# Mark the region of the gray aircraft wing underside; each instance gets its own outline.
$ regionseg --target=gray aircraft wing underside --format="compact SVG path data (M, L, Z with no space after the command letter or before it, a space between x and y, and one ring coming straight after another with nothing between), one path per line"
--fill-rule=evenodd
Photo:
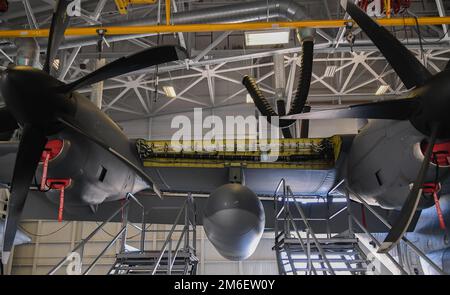
M328 192L333 186L336 181L336 169L322 170L285 169L243 168L243 183L258 195L272 195L280 180L284 178L295 194L302 195L326 196ZM153 168L145 168L145 172L152 178L163 191L176 192L193 192L210 193L219 187L230 182L230 173L229 168L175 168L161 167Z
M152 193L144 191L136 195L137 199L143 204L146 209L146 224L174 224L176 217L186 198L185 196L167 196L161 199ZM89 206L66 206L64 212L64 221L84 221L99 222L108 219L121 205L120 201L100 203L95 213ZM57 220L58 210L57 205L49 201L42 193L30 192L30 195L26 203L23 215L24 219ZM327 202L303 204L303 208L308 217L315 218L325 218L327 210ZM274 226L275 215L274 202L271 198L263 198L262 201L266 218L266 230L271 230ZM347 216L344 211L330 222L331 232L340 232L348 228L347 224L348 220ZM197 215L197 225L203 225L203 212L207 197L194 197ZM370 214L366 214L367 223L371 231L385 232L387 228ZM131 204L129 215L129 221L137 223L141 223L141 209L135 204ZM328 204L331 213L336 212L343 208L347 204L340 202L332 202ZM317 233L327 233L325 221L314 226ZM361 217L361 209L360 204L352 202L352 208L355 215ZM389 211L378 208L374 208L378 213L390 220L390 215ZM111 221L116 222L121 222L121 213ZM184 221L184 217L182 216L180 223ZM293 206L291 211L296 212Z

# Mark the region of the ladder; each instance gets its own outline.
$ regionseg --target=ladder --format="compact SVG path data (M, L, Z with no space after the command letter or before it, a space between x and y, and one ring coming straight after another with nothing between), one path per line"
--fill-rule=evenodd
M188 275L196 273L198 261L196 254L196 210L194 200L191 194L189 193L174 222L166 237L161 250L149 250L145 249L146 239L146 233L151 232L162 232L158 230L150 230L146 224L145 219L145 208L134 195L128 193L122 205L108 218L104 221L79 243L63 258L49 271L48 275L62 274L63 266L70 265L71 274L79 274L86 275L90 273L108 250L118 243L120 246L114 263L106 274L124 275L143 274L155 275L156 274L175 274L179 275L184 274ZM86 265L83 264L84 252L86 245L110 222L120 214L122 215L122 226L118 232L97 255ZM128 225L138 229L140 237L139 248L128 252L129 245L127 243L127 231ZM129 206L132 202L138 205L141 210L141 227L129 222L128 217ZM181 230L176 228L178 224L183 225ZM173 238L173 233L178 233L177 239Z
M282 274L312 274L316 275L321 274L325 275L330 274L344 274L361 275L366 273L368 264L365 256L358 246L358 240L355 238L334 238L319 238L318 240L323 252L321 253L315 244L309 244L306 240L302 245L296 238L283 238L279 244L280 260L283 269ZM331 267L328 267L327 262L328 261Z
M398 273L404 275L413 274L405 265L402 258L402 249L399 245L388 253L379 254L379 258L372 255L381 244L381 243L357 217L352 211L349 193L366 209L390 230L391 224L375 210L360 196L346 187L345 194L346 201L343 207L325 218L308 218L304 212L301 201L302 197L294 195L284 179L281 179L273 195L275 207L275 244L273 248L276 252L279 274L286 274L328 275L345 274L359 275L370 274L377 274L379 270L376 266L381 258L392 264ZM328 230L331 221L343 212L347 212L348 228L344 232L332 235L327 229L327 234L321 235L316 235L310 221L326 221ZM404 235L402 242L407 249L422 259L439 274L445 275L444 271ZM358 238L362 233L376 249L366 255L360 246L360 242ZM329 192L329 196L346 182L342 180ZM359 233L355 234L354 227Z
M365 275L369 264L364 252L360 249L357 238L349 225L349 229L342 233L333 235L329 233L321 235L317 235L311 225L310 220L305 214L300 201L298 197L294 196L289 186L287 186L283 178L277 187L274 196L274 201L276 209L275 232L275 245L273 248L276 252L279 273L287 275L297 275L301 274L312 275L335 275L340 274ZM322 219L319 219L328 222L346 210L341 209L330 217Z
M183 205L180 209L171 228L168 232L161 250L145 250L142 246L140 251L129 252L123 251L116 255L116 260L108 273L112 275L133 275L137 274L144 275L157 275L161 274L174 275L196 275L198 260L196 256L196 214L195 205L191 194L189 194ZM176 229L184 214L184 227L180 230ZM175 232L179 233L178 239L174 241L173 236ZM143 227L142 232L153 232ZM175 242L175 247L172 246Z

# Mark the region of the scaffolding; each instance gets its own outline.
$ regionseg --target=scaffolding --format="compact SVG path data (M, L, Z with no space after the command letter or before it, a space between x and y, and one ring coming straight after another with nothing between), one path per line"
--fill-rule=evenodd
M67 265L66 272L70 270L72 274L88 275L108 250L118 243L120 243L120 250L116 255L115 261L107 273L111 275L123 275L144 274L151 275L164 274L191 275L196 274L198 261L196 254L196 210L194 200L191 194L188 195L183 205L179 210L176 218L170 230L149 230L145 220L145 208L134 195L128 193L125 199L119 208L108 218L97 227L85 238L68 253L66 257L62 259L49 271L48 275L55 275L63 266ZM114 220L121 213L122 221L122 225L120 229L100 252L88 265L83 265L83 255L86 244L93 240L94 236L104 229L105 225ZM160 250L147 250L145 246L147 232L167 232L166 238ZM140 244L139 249L128 250L131 248L127 245L127 233L129 225L137 229L140 236ZM137 204L141 209L141 225L139 226L129 222L128 217L128 213L131 203ZM178 239L174 241L174 233L180 233ZM184 224L181 230L176 229L178 224Z
M321 219L307 217L301 205L301 198L294 195L283 178L279 183L274 194L275 213L275 244L274 248L276 255L278 265L279 273L286 275L288 274L297 275L303 274L308 275L364 274L367 269L367 260L365 255L358 245L358 240L351 229L339 234L333 235L329 232L323 237L318 236L311 225L310 221L322 221L328 223L345 211L346 207L339 210L329 217Z
M281 179L273 196L275 208L275 244L273 248L276 252L279 273L286 275L297 275L301 274L312 275L325 275L348 274L356 275L375 274L379 271L374 255L369 256L361 249L358 236L355 232L361 232L367 235L373 245L379 247L381 243L356 216L352 211L348 188L345 195L346 201L343 207L323 218L308 218L302 208L301 197L294 195L284 179ZM334 235L328 231L325 237L320 237L315 233L310 221L321 221L327 223L327 229L332 220L345 212L347 213L348 228L342 232ZM414 274L406 267L402 258L402 250L399 246L388 253L378 254L394 265L398 272L403 275ZM405 236L401 239L409 249L432 267L439 274L443 275L447 274ZM359 196L352 192L352 196L356 197L363 206L389 229L391 225ZM343 179L331 190L329 194L345 183Z

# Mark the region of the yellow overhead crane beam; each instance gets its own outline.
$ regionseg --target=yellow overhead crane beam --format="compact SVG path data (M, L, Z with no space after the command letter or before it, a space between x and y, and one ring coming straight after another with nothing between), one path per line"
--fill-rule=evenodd
M308 27L313 28L334 28L345 27L349 22L357 26L357 24L351 20L304 20L300 21L276 22L231 23L225 24L187 24L165 25L129 26L106 26L76 27L68 28L65 32L65 36L93 36L98 35L98 30L103 30L106 35L126 35L141 34L164 33L191 32L231 31L264 30L283 28L287 28L292 29ZM428 25L437 25L450 24L450 17L422 17L418 18L385 18L376 20L379 25L384 26L405 26ZM17 30L0 30L0 38L41 37L48 37L49 33L49 29L38 29L30 30L21 29ZM170 23L170 11L167 16Z
M128 6L131 4L136 4L140 5L145 4L152 4L156 3L157 0L115 0L115 3L120 14L127 14L128 12Z

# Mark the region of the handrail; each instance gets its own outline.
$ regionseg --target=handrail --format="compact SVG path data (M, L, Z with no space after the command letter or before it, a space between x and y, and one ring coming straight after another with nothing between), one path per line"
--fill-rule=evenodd
M185 227L180 236L177 242L177 244L174 250L174 254L172 260L173 261L169 261L170 265L170 269L172 269L179 251L179 248L181 244L182 239L183 241L184 236L188 230L188 229L185 225Z
M143 214L143 225L145 229L145 215L144 206L137 200L133 194L127 193L125 201L112 215L104 221L96 228L85 238L68 253L73 253L79 250L79 249L83 249L86 244L108 223L112 221L117 215L125 210L129 210L130 200L131 200L138 204L142 208ZM113 244L115 244L120 236L123 235L126 230L128 224L128 220L125 220L123 225L119 231L119 232L95 258L91 263L83 274L86 274L90 272L99 260ZM58 262L48 273L48 275L52 275L56 273L67 261L68 257L65 257ZM143 251L143 244L141 241L141 251ZM141 235L144 235L144 231L142 231ZM121 241L124 243L126 241Z
M145 208L143 205L133 194L129 193L127 195L127 199L128 197L130 198L137 204L142 208L141 221L142 226L140 242L140 251L143 253L145 250L145 235L146 231L145 214Z
M284 210L286 216L290 216L289 222L293 227L296 233L297 239L298 239L303 250L306 252L305 245L291 212L289 208L289 194L294 199L294 203L296 208L299 212L301 216L301 220L303 221L309 232L308 235L310 234L319 252L323 257L328 269L329 274L335 274L327 257L308 221L308 219L296 201L296 198L292 192L289 186L287 186L284 177L278 183L274 192L273 196L274 200L275 212L276 216L275 229L275 236L278 237L278 218ZM283 188L282 203L284 204L278 212L278 196L282 187ZM315 273L314 267L310 261L308 261L308 267L309 273L312 269ZM310 247L310 243L308 239L307 245L308 249ZM285 207L286 203L288 205Z
M369 232L355 216L351 215L352 220L354 221L356 225L364 231L364 233L366 233L376 245L377 247L381 246L381 243ZM400 271L403 275L407 275L408 274L404 269L395 259L390 253L383 253Z
M98 254L92 263L90 264L83 274L84 275L86 275L94 268L98 261L111 246L117 241L120 236L121 235L125 232L126 228L127 227L122 227L122 228L116 235L101 252L99 255Z
M303 210L296 200L299 198L294 195L290 187L286 183L283 177L278 183L273 195L275 211L275 242L277 243L274 248L280 247L278 239L283 235L288 235L290 231L289 226L291 224L305 253L304 243L297 226L295 220L302 220L305 226L312 238L330 273L335 274L333 269L309 222L310 221L316 221L331 220L343 212L347 209L349 222L349 230L352 230L352 223L356 224L363 232L367 234L372 241L379 247L380 243L357 218L353 213L351 209L348 193L351 192L365 208L366 208L380 221L389 229L392 227L390 223L370 206L363 198L348 188L346 188L347 205L332 214L328 219L312 218L307 218ZM425 261L438 273L442 275L447 274L405 236L401 238L409 248L416 254ZM408 274L402 265L401 251L398 251L398 261L389 253L384 253L389 260L400 270L402 274ZM294 218L289 208L290 198L292 198L295 207L300 214L301 218ZM284 230L279 232L278 225L279 218L284 211L285 218L289 219L284 226ZM335 190L346 181L342 179L330 192ZM282 195L281 201L282 205L278 211L279 195ZM308 272L310 273L311 269L308 261ZM306 247L310 247L309 237ZM283 192L279 193L282 188Z
M425 254L410 241L407 237L403 236L402 239L408 247L409 246L413 251L413 252L423 259L436 271L441 275L446 275L446 273L438 266ZM357 194L355 192L351 191L352 193L364 206L366 208L389 229L393 228L392 227L389 222L385 219L379 214L364 200ZM402 253L399 253L399 257L400 255ZM374 239L377 241L379 240Z
M273 196L275 197L273 198L276 198L281 187L285 185L285 180L283 177L279 182L276 188Z
M163 245L155 265L152 271L153 276L156 272L160 264L162 258L166 250L168 245L172 240L172 236L175 229L184 210L188 203L188 199L186 199L181 208L170 231ZM169 258L169 263L171 263Z
M310 225L303 210L298 204L296 201L295 201L293 202L296 208L299 212L302 218L305 225L308 229L311 236L320 254L322 255L325 262L329 271L332 275L336 275L328 259L325 254L325 253L318 240L314 232L314 231ZM289 186L287 186L287 190L288 194L290 194L294 200L296 200L296 198L293 193Z

